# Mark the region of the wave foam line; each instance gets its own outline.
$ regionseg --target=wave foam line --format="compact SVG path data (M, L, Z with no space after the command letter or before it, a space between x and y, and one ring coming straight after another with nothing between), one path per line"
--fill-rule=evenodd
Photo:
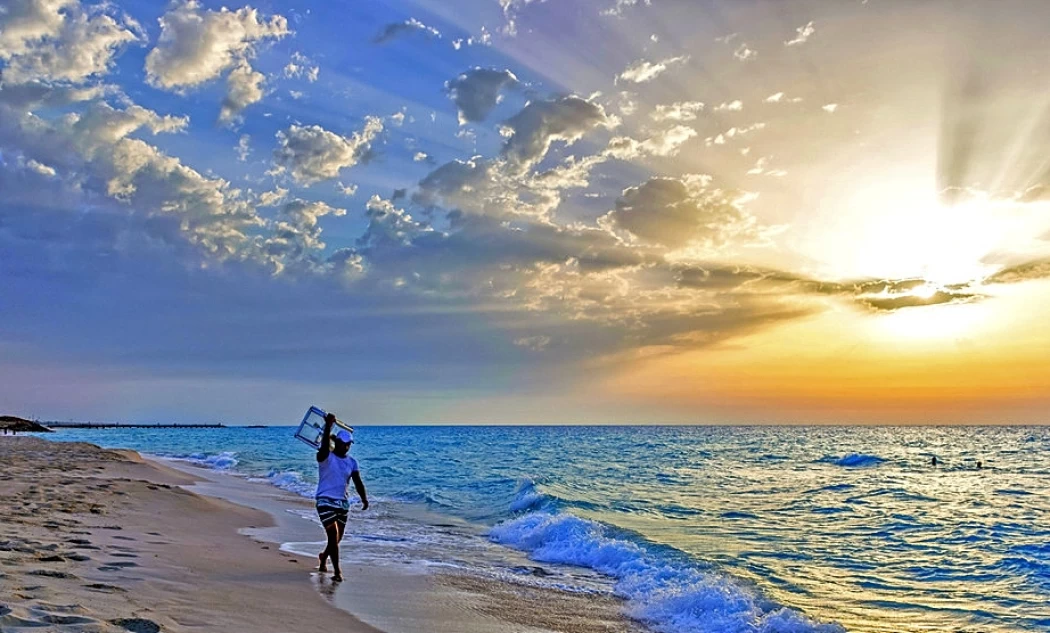
M627 614L661 633L846 633L840 625L815 622L797 611L775 603L731 578L660 558L640 544L611 535L608 526L568 514L553 514L537 512L506 521L492 528L488 534L495 542L528 552L530 557L538 561L587 567L616 579L615 591L627 601Z

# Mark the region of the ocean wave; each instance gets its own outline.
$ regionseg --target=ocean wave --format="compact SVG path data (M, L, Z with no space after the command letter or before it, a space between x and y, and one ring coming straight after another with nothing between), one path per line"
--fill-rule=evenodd
M176 460L189 462L201 466L217 470L226 471L235 468L239 463L236 452L229 451L225 451L216 454L198 453L168 455L167 458Z
M662 633L745 633L845 633L840 625L818 623L795 611L766 599L757 591L730 577L662 557L646 545L617 534L610 526L571 515L534 512L499 524L490 529L489 536L495 542L525 551L535 560L586 567L616 579L615 591L626 599L628 615Z
M530 479L525 479L519 482L515 497L511 503L509 508L512 513L519 513L534 510L539 510L550 504L554 500L551 496L539 491L535 482Z
M878 465L886 461L884 458L874 455L859 453L851 453L838 458L830 458L821 461L830 461L839 466L855 468L856 467L869 467Z
M276 487L296 494L303 497L309 498L313 498L316 490L316 485L310 482L305 480L299 472L287 470L281 471L274 469L269 472L266 477L260 479Z

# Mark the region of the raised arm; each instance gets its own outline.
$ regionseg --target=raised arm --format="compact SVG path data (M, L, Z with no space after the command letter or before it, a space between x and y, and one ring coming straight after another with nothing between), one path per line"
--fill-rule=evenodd
M318 463L325 461L330 453L331 435L331 431L336 419L335 415L329 412L325 417L325 425L321 441L321 445L317 453L316 458Z
M365 488L359 472L355 470L351 474L351 478L355 486L357 492L362 502L362 510L367 510L369 505Z

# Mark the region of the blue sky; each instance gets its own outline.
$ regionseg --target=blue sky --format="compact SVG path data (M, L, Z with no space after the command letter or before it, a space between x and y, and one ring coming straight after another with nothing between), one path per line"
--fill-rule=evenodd
M761 368L779 353L761 337L808 322L817 353L821 318L865 328L897 313L955 315L990 302L1016 282L1037 289L1047 270L1047 168L1039 140L1047 135L1045 41L1036 18L1050 11L1038 2L909 3L880 0L788 2L528 1L257 3L0 0L0 409L43 417L291 422L312 403L364 422L643 422L796 421L818 413L834 420L839 402L784 409L786 383L747 391L724 366ZM953 337L950 344L983 336L974 330ZM881 343L843 341L845 350Z

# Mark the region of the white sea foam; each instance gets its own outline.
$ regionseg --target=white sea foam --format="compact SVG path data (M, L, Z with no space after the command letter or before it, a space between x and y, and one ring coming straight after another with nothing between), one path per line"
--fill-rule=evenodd
M279 488L307 498L313 498L316 490L316 485L310 482L305 480L301 474L295 471L285 471L271 470L265 478L259 478L259 480L267 482Z
M641 544L616 535L605 525L571 515L536 512L501 523L490 530L490 537L496 542L527 551L534 560L587 567L616 579L616 592L626 599L628 615L661 632L673 633L841 633L846 630L836 624L822 624L764 598L755 590L728 576L659 557Z
M176 460L189 462L201 466L217 470L226 471L235 468L239 463L236 452L229 451L225 451L217 454L210 455L203 453L193 453L182 455L177 455L169 456L166 458Z

